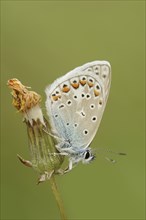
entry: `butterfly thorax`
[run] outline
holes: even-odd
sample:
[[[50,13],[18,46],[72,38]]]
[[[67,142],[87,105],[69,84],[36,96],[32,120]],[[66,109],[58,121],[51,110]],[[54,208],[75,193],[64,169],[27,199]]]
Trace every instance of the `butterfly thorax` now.
[[[92,152],[91,148],[87,147],[86,148],[82,147],[73,146],[73,145],[70,140],[66,140],[65,142],[60,143],[56,146],[59,152],[63,154],[68,156],[72,161],[75,164],[81,161],[83,162],[81,163],[88,163],[94,159],[95,157],[92,153]]]

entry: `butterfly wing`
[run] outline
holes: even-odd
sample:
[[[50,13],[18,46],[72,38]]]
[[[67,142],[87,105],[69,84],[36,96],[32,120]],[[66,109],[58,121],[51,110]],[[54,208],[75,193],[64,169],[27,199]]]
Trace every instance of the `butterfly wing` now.
[[[95,61],[86,64],[71,71],[62,77],[61,77],[55,81],[50,86],[46,88],[46,93],[47,97],[46,104],[47,111],[50,118],[51,125],[54,132],[61,138],[65,140],[69,141],[70,145],[74,149],[78,148],[79,149],[88,147],[95,135],[99,126],[106,104],[109,92],[111,81],[111,68],[109,62],[105,61]]]

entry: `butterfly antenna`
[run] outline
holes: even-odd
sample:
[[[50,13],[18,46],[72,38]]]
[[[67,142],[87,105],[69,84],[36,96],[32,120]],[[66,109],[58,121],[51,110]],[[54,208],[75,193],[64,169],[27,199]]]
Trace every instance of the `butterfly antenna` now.
[[[112,163],[116,163],[117,161],[111,158],[105,157],[106,160]]]
[[[106,152],[113,154],[120,155],[124,156],[128,154],[121,152],[115,152],[111,150],[105,149]]]
[[[108,153],[118,155],[122,155],[123,156],[128,155],[126,153],[122,152],[115,152],[111,150],[102,148],[97,148],[95,149],[96,148],[92,149],[93,152],[98,153]]]
[[[115,152],[111,150],[107,149],[99,148],[95,148],[93,150],[92,148],[93,155],[95,153],[108,154],[106,153],[111,154],[112,154],[120,156],[124,156],[128,154],[121,152]],[[110,158],[106,156],[105,155],[105,159],[109,162],[113,164],[117,162],[115,159]]]

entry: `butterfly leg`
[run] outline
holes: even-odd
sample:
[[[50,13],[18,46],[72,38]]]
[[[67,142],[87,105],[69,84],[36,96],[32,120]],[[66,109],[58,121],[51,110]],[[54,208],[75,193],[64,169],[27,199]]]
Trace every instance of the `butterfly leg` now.
[[[53,152],[55,153],[49,153],[49,155],[58,156],[56,155],[67,156],[68,154],[64,152],[57,152],[59,153]]]
[[[55,170],[55,174],[63,175],[64,173],[64,169],[60,169],[62,168],[58,169],[56,172]]]
[[[71,158],[69,160],[69,165],[68,166],[64,171],[64,173],[67,173],[71,171],[78,163],[79,162],[75,161]]]
[[[68,166],[64,171],[64,173],[67,173],[71,171],[73,167],[73,163],[72,160],[69,160],[69,165]]]
[[[44,129],[43,129],[45,133],[46,133],[50,136],[56,139],[58,139],[62,141],[63,141],[63,139],[54,134],[51,133]]]

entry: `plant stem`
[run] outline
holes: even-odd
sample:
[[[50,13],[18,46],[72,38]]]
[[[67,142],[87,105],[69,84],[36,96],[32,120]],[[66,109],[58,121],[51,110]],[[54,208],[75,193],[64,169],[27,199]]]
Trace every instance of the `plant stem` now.
[[[55,197],[58,207],[60,211],[61,220],[67,220],[67,217],[66,217],[64,208],[62,199],[61,198],[60,194],[57,187],[56,181],[54,175],[53,174],[51,178],[50,179],[50,180],[52,191]]]
[[[48,121],[44,117],[42,111],[40,107],[41,96],[34,92],[28,90],[28,87],[24,86],[20,81],[14,78],[9,80],[7,84],[12,90],[13,104],[19,111],[23,113],[24,120],[27,126],[27,130],[28,134],[29,144],[31,155],[31,161],[27,161],[22,158],[18,155],[19,160],[25,165],[33,168],[38,171],[41,175],[37,183],[43,182],[49,179],[53,193],[55,197],[61,216],[61,220],[67,220],[64,209],[62,200],[58,190],[54,175],[51,174],[59,171],[61,165],[62,165],[64,158],[61,154],[59,154],[55,146],[55,142],[54,138],[47,133],[51,133],[51,126]]]

